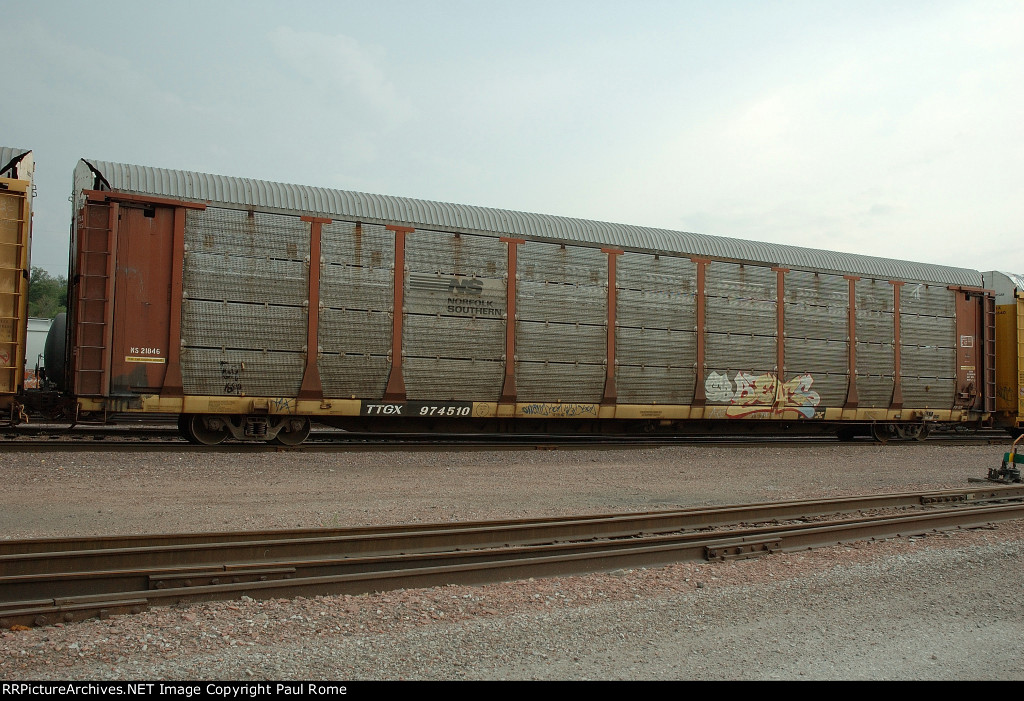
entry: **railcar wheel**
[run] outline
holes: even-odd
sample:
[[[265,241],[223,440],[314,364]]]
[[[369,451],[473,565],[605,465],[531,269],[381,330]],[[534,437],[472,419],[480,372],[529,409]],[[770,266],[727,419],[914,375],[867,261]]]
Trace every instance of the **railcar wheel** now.
[[[871,433],[874,439],[878,442],[884,444],[888,442],[893,436],[893,428],[890,424],[882,423],[872,424]]]
[[[302,419],[301,428],[294,428],[294,425],[286,427],[293,429],[286,432],[283,427],[276,435],[273,442],[283,445],[292,446],[301,444],[309,435],[311,428],[309,418]],[[288,422],[293,423],[298,420],[293,419]]]
[[[921,441],[925,440],[928,436],[929,430],[928,425],[922,424],[902,424],[896,426],[896,434],[902,439]]]
[[[225,440],[228,434],[226,428],[214,429],[208,428],[205,421],[205,417],[201,415],[193,415],[188,418],[187,425],[187,429],[190,440],[201,445],[215,445],[219,444]]]

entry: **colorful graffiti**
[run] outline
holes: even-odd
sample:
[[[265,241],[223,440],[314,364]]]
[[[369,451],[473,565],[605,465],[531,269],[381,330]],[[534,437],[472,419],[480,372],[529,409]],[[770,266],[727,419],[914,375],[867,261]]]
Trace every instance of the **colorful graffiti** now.
[[[811,389],[813,378],[810,374],[800,375],[781,385],[775,375],[768,373],[756,375],[741,371],[736,373],[734,380],[730,380],[726,373],[711,372],[705,382],[705,393],[708,402],[730,404],[725,416],[732,418],[813,418],[816,406],[820,403],[820,395]]]

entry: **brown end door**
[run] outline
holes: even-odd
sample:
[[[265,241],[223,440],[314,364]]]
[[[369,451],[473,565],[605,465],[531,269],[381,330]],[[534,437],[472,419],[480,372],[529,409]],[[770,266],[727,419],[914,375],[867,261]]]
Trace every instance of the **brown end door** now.
[[[170,305],[174,219],[174,207],[122,205],[119,210],[114,290],[114,318],[110,362],[110,394],[115,395],[156,392],[162,387],[167,366],[170,325]]]

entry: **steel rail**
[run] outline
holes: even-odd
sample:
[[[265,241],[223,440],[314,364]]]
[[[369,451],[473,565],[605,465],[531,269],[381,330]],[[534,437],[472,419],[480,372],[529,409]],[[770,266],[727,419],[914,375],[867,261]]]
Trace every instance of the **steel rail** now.
[[[231,561],[268,560],[278,555],[315,557],[342,550],[352,554],[379,554],[447,549],[455,542],[460,547],[493,547],[584,538],[618,538],[774,520],[814,517],[873,509],[900,508],[939,503],[988,501],[1024,497],[1024,485],[997,486],[993,484],[961,489],[867,495],[821,499],[809,499],[652,511],[486,521],[353,527],[334,529],[298,529],[284,530],[35,539],[0,541],[0,573],[6,576],[84,571],[94,567],[110,569],[174,565],[182,566]]]
[[[197,446],[175,437],[105,437],[97,433],[67,438],[55,437],[46,440],[29,438],[0,438],[0,443],[7,452],[147,451],[198,453],[279,452],[368,452],[384,450],[466,450],[611,449],[630,447],[739,447],[756,448],[788,446],[845,445],[879,445],[869,438],[844,442],[827,435],[791,436],[591,436],[527,436],[520,434],[501,436],[484,435],[436,436],[381,434],[314,438],[294,447],[262,442],[230,441],[211,446]],[[930,437],[928,441],[897,441],[893,445],[956,446],[1011,444],[1012,440],[1007,434],[969,436],[949,435]]]
[[[929,513],[853,519],[810,525],[794,525],[759,528],[736,534],[691,534],[674,537],[659,536],[631,541],[563,544],[385,557],[379,563],[365,562],[366,571],[314,575],[317,567],[330,567],[330,563],[311,563],[308,577],[282,563],[275,572],[280,578],[205,584],[9,602],[0,609],[0,621],[9,626],[16,622],[43,624],[138,610],[146,607],[233,598],[244,595],[259,599],[299,595],[359,594],[390,589],[424,587],[446,584],[480,584],[531,576],[559,576],[632,567],[662,565],[683,561],[748,557],[783,551],[792,551],[859,540],[924,534],[952,528],[974,527],[1024,517],[1024,502],[989,506],[943,509]],[[162,580],[165,586],[183,581],[173,577]]]
[[[479,567],[486,571],[501,570],[502,562],[519,569],[524,562],[575,562],[578,558],[633,563],[636,556],[649,565],[692,558],[691,546],[703,551],[703,557],[718,559],[840,542],[845,538],[883,537],[947,528],[1022,516],[1019,502],[1007,506],[971,507],[898,517],[863,517],[814,525],[801,524],[775,525],[710,534],[705,532],[680,533],[679,523],[663,521],[651,528],[650,518],[667,515],[662,512],[611,515],[608,525],[597,519],[549,519],[539,527],[550,532],[520,539],[514,546],[500,528],[482,521],[465,530],[473,539],[459,543],[460,551],[451,548],[457,529],[447,528],[437,533],[424,526],[421,535],[431,539],[441,534],[448,542],[447,548],[431,540],[424,548],[394,550],[393,546],[362,551],[329,549],[321,551],[265,547],[262,556],[247,560],[214,558],[207,562],[180,562],[167,555],[180,555],[187,546],[158,547],[159,555],[151,564],[99,571],[36,572],[4,576],[0,585],[0,623],[51,621],[55,610],[72,619],[116,609],[120,611],[139,607],[139,602],[205,596],[204,592],[233,592],[248,588],[292,587],[296,592],[325,581],[361,581],[375,574],[390,584],[396,571],[417,578],[445,571],[460,572]],[[713,510],[691,509],[686,514],[690,527],[741,523],[758,519],[809,517],[826,513],[825,502],[805,500],[776,504],[759,504]],[[1004,500],[1021,497],[1020,487],[969,490],[848,498],[841,507],[832,502],[832,514],[869,504],[876,509],[904,505],[915,495],[918,504],[967,503],[970,499]],[[28,553],[28,561],[43,562],[39,556],[75,555],[75,552]],[[660,552],[676,553],[664,562],[651,554]],[[566,543],[549,536],[562,527],[560,534]],[[620,526],[634,518],[633,528],[623,530]],[[246,544],[261,549],[270,541]],[[73,596],[89,587],[89,596]],[[411,535],[409,529],[388,535]],[[83,553],[88,562],[96,551]],[[513,526],[526,527],[526,522],[512,522]],[[173,595],[153,594],[168,589]],[[693,520],[705,514],[703,523]],[[11,565],[17,558],[6,556]]]
[[[17,575],[0,578],[0,600],[20,600],[35,597],[58,598],[76,595],[86,585],[92,593],[109,593],[164,588],[174,585],[187,587],[229,581],[233,583],[402,569],[426,566],[446,566],[478,559],[516,559],[527,553],[534,558],[539,553],[563,555],[594,550],[635,548],[639,544],[678,544],[690,541],[707,541],[712,535],[704,527],[701,530],[642,533],[626,536],[592,536],[585,539],[526,541],[514,545],[497,542],[479,547],[467,547],[460,540],[458,548],[439,548],[397,552],[386,550],[357,553],[327,549],[315,556],[290,554],[246,561],[217,561],[196,565],[160,565],[99,571],[81,571]],[[713,535],[734,540],[758,542],[762,536],[777,540],[779,533],[798,532],[808,528],[808,523],[800,523],[745,527]],[[851,528],[875,523],[879,517],[862,517],[828,522],[831,527]]]

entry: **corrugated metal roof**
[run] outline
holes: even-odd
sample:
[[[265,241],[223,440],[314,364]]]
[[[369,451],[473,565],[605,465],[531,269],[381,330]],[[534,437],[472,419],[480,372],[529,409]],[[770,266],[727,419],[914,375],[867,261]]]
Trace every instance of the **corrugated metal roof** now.
[[[1014,304],[1017,297],[1018,292],[1024,292],[1024,275],[999,271],[987,271],[983,273],[985,287],[994,291],[997,305]]]
[[[960,268],[677,231],[515,211],[338,190],[91,160],[80,162],[75,176],[76,189],[94,187],[97,173],[114,190],[230,206],[355,220],[371,223],[398,224],[462,232],[496,234],[533,239],[616,247],[624,249],[762,263],[805,269],[930,283],[981,286],[984,279],[979,271]]]
[[[17,173],[9,172],[13,163],[31,152],[30,150],[10,147],[0,146],[0,177],[8,177],[10,178],[17,177]]]
[[[1007,277],[1018,290],[1024,291],[1024,275],[1021,274],[1009,273],[1004,272],[1003,274]]]

